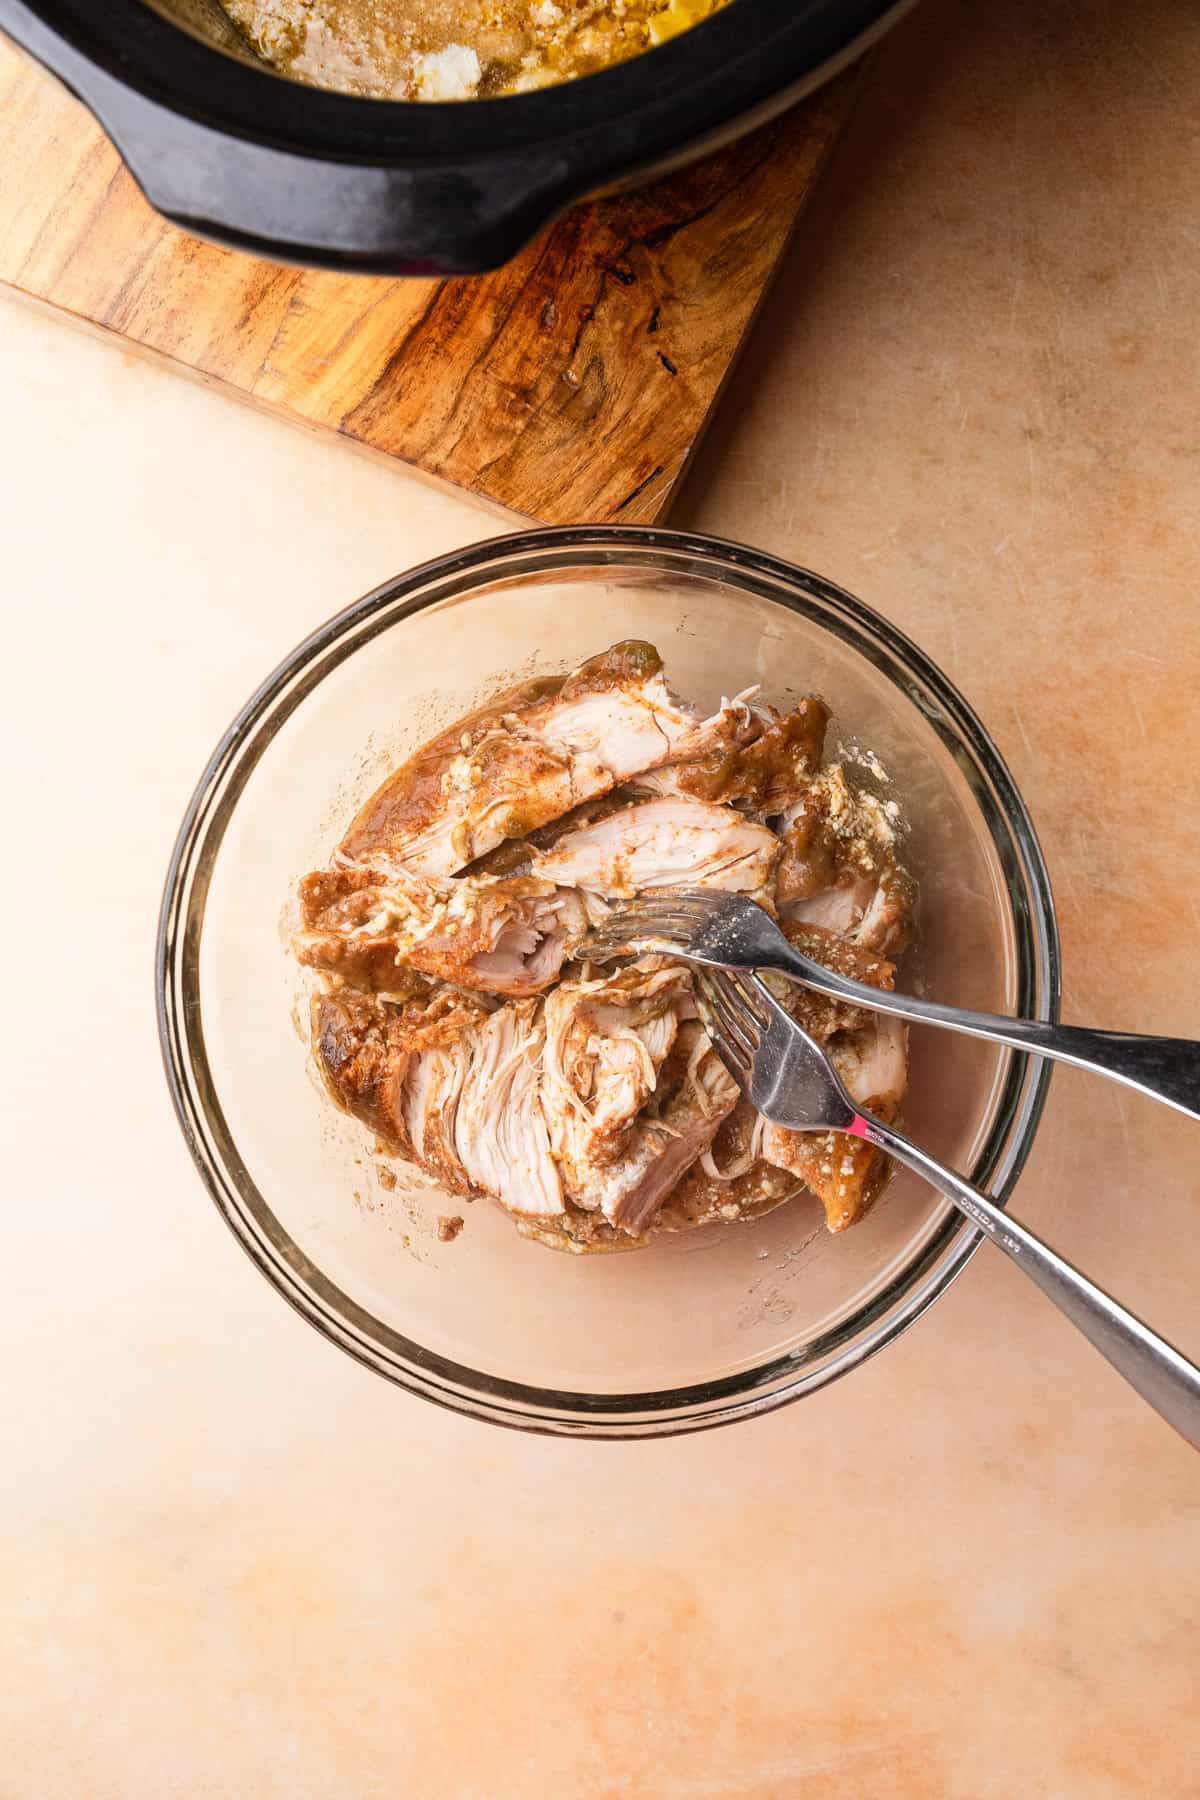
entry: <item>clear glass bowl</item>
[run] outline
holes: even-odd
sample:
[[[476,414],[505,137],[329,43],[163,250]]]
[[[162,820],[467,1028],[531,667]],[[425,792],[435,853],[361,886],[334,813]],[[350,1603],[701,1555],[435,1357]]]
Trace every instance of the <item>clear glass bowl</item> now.
[[[584,528],[534,532],[481,544],[402,576],[347,609],[301,644],[254,694],[220,743],[188,809],[169,868],[160,926],[158,974],[161,1041],[173,1097],[193,1155],[225,1219],[275,1287],[330,1339],[403,1387],[481,1419],[542,1431],[617,1437],[695,1430],[767,1410],[840,1376],[893,1339],[943,1291],[977,1246],[977,1234],[924,1184],[901,1170],[865,1221],[836,1238],[825,1233],[816,1201],[798,1200],[751,1224],[703,1227],[629,1254],[571,1257],[523,1239],[497,1206],[389,1186],[366,1129],[334,1108],[315,1075],[307,1043],[305,978],[287,951],[297,877],[326,858],[359,805],[398,759],[506,680],[566,668],[620,637],[647,637],[659,647],[676,690],[706,707],[755,682],[777,703],[815,690],[835,708],[828,743],[867,746],[880,758],[912,824],[906,859],[921,883],[921,950],[903,973],[942,1001],[1045,1019],[1057,1016],[1059,956],[1051,894],[1033,827],[1007,770],[977,717],[930,661],[881,617],[824,579],[734,544],[663,531]],[[1032,1144],[1046,1088],[1046,1066],[976,1041],[914,1028],[906,1121],[914,1137],[1004,1201]],[[465,1214],[461,1236],[441,1243],[437,1218]]]

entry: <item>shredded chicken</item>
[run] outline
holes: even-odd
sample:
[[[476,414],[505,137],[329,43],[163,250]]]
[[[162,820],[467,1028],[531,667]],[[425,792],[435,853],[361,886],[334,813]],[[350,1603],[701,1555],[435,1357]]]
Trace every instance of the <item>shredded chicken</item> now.
[[[475,1187],[495,1196],[509,1211],[520,1214],[555,1217],[563,1211],[562,1177],[553,1157],[540,1094],[541,1060],[545,1042],[544,1022],[534,1003],[526,1001],[500,1007],[474,1035],[472,1064],[460,1094],[455,1123],[456,1149]]]
[[[896,956],[906,947],[915,895],[914,885],[895,856],[895,804],[852,789],[841,766],[834,763],[813,776],[779,819],[783,846],[777,874],[776,896],[782,918],[819,927],[866,949]]]
[[[654,1222],[657,1232],[681,1232],[702,1224],[729,1222],[759,1217],[801,1193],[805,1184],[797,1174],[764,1161],[761,1148],[763,1121],[747,1102],[741,1101],[723,1122],[708,1149],[703,1152],[667,1198]]]
[[[407,967],[458,985],[511,995],[529,994],[548,987],[587,930],[587,911],[579,894],[527,876],[436,880],[347,863],[306,877],[299,888],[304,926],[293,941],[299,961],[368,989],[390,991],[398,968]]]
[[[489,1194],[515,1214],[556,1216],[564,1210],[561,1180],[552,1156],[540,1096],[540,1068],[546,1033],[537,1001],[513,1001],[490,1012],[480,998],[441,988],[430,1003],[423,996],[404,1005],[349,990],[319,995],[314,1006],[314,1039],[318,1061],[335,1099],[370,1126],[397,1154],[422,1166],[456,1192]]]
[[[689,967],[659,955],[599,968],[586,962],[588,926],[616,899],[696,885],[749,894],[774,913],[793,942],[832,969],[886,990],[910,931],[916,889],[899,861],[895,804],[852,787],[839,764],[820,765],[828,710],[812,697],[779,714],[745,692],[704,719],[670,694],[651,645],[622,643],[563,678],[528,683],[444,731],[393,774],[361,811],[327,866],[303,878],[295,953],[323,984],[313,1003],[314,1052],[330,1092],[398,1156],[420,1166],[451,1194],[492,1196],[536,1240],[581,1252],[627,1247],[702,1224],[754,1218],[805,1191],[819,1198],[834,1232],[858,1219],[884,1180],[884,1160],[860,1139],[781,1130],[743,1101],[697,1017]],[[893,1119],[906,1091],[906,1034],[899,1022],[771,976],[773,991],[829,1052],[858,1103]]]
[[[654,1094],[654,1103],[637,1119],[620,1160],[595,1169],[586,1204],[601,1211],[613,1224],[634,1235],[644,1230],[678,1180],[712,1142],[721,1123],[737,1104],[738,1091],[702,1027],[693,1022],[680,1027],[673,1051]]]
[[[531,681],[448,728],[395,772],[360,813],[341,845],[345,857],[369,866],[384,852],[389,868],[403,867],[418,875],[451,876],[507,838],[519,837],[642,772],[674,758],[697,755],[727,741],[736,724],[736,708],[724,707],[710,719],[702,719],[672,696],[663,678],[661,660],[652,646],[630,640],[588,661],[567,677]]]
[[[779,855],[779,843],[773,832],[730,807],[684,798],[651,800],[616,811],[564,836],[549,850],[535,857],[532,867],[543,879],[577,887],[602,896],[631,898],[642,892],[680,886],[703,886],[754,894],[766,891]]]
[[[672,762],[635,778],[630,785],[639,796],[662,798],[687,798],[741,805],[759,817],[778,816],[798,801],[819,766],[829,713],[822,701],[809,696],[784,716],[755,707],[744,744],[716,748],[701,756]]]
[[[541,1090],[553,1152],[562,1169],[567,1193],[585,1207],[592,1192],[599,1192],[607,1171],[623,1159],[641,1110],[656,1092],[661,1069],[677,1038],[681,1013],[693,1011],[688,971],[654,957],[614,973],[562,981],[545,1002],[546,1043]]]

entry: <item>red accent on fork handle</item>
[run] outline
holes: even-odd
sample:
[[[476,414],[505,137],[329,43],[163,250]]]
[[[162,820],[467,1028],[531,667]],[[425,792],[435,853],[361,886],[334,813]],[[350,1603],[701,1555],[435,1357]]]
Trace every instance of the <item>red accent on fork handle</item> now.
[[[846,1134],[864,1139],[868,1137],[869,1133],[868,1123],[862,1116],[856,1114],[852,1122],[846,1128]]]

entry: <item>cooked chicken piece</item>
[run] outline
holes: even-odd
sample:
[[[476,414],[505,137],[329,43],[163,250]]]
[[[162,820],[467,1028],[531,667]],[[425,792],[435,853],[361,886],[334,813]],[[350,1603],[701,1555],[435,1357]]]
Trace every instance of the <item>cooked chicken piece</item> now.
[[[895,866],[869,874],[846,873],[834,886],[808,898],[790,901],[784,906],[784,918],[790,923],[813,926],[837,935],[862,948],[898,957],[907,945],[916,890],[906,872]]]
[[[618,1161],[598,1170],[586,1196],[580,1196],[580,1203],[601,1211],[610,1222],[635,1236],[645,1231],[657,1210],[683,1174],[711,1143],[721,1123],[737,1103],[738,1091],[713,1049],[705,1031],[697,1022],[680,1025],[673,1050],[663,1069],[650,1106],[642,1111]]]
[[[818,698],[804,698],[789,715],[764,714],[752,708],[758,732],[751,740],[718,747],[702,757],[673,762],[634,778],[630,786],[637,795],[648,797],[684,797],[728,804],[739,803],[763,818],[779,815],[796,802],[819,766],[829,710]]]
[[[399,1047],[394,1032],[395,1010],[364,994],[349,990],[315,996],[312,1007],[313,1040],[316,1062],[334,1099],[407,1158],[413,1156],[401,1109],[403,1083],[409,1058]]]
[[[348,865],[307,875],[299,885],[304,926],[292,941],[300,962],[369,989],[392,992],[400,968],[409,967],[460,985],[508,995],[530,994],[549,986],[587,928],[586,910],[578,894],[529,877],[435,879]]]
[[[851,1097],[862,1107],[889,1121],[896,1117],[907,1086],[907,1025],[903,1019],[874,1012],[859,1030],[840,1034],[829,1045],[830,1055]]]
[[[761,1120],[749,1103],[740,1100],[732,1113],[724,1120],[708,1149],[695,1161],[664,1202],[652,1225],[653,1232],[679,1232],[697,1225],[760,1217],[801,1192],[803,1184],[797,1177],[760,1159]]]
[[[585,1202],[596,1184],[598,1171],[608,1169],[624,1155],[639,1112],[655,1091],[660,1071],[676,1039],[681,1010],[691,1011],[690,979],[685,968],[650,957],[613,973],[561,982],[545,1003],[546,1046],[543,1059],[542,1096],[553,1153],[561,1167],[568,1196]]]
[[[779,975],[765,977],[780,1002],[816,1041],[826,1046],[851,1094],[865,1105],[876,1100],[886,1108],[893,1098],[897,1106],[905,1088],[905,1035],[890,1030],[897,1022],[869,1008],[819,994]],[[833,972],[890,995],[896,983],[896,969],[889,961],[814,925],[799,925],[793,921],[783,926],[786,937],[799,950]],[[879,1064],[880,1054],[889,1057],[900,1050],[900,1066]]]
[[[823,1202],[828,1228],[836,1233],[860,1218],[880,1185],[886,1164],[882,1155],[862,1139],[838,1133],[800,1133],[766,1122],[761,1135],[761,1155],[770,1163],[797,1176]],[[903,1021],[875,1014],[858,1031],[839,1033],[826,1047],[853,1100],[888,1121],[896,1115],[905,1090],[907,1034]]]
[[[917,896],[916,883],[904,868],[895,864],[881,870],[875,889],[852,933],[853,941],[862,948],[894,958],[901,956],[910,943]]]
[[[548,1217],[563,1211],[561,1184],[552,1157],[538,1090],[544,1033],[537,1001],[516,1001],[490,1012],[481,999],[443,987],[431,998],[399,1008],[379,998],[348,989],[318,997],[313,1009],[317,1058],[335,1098],[405,1157],[418,1163],[454,1192],[490,1194],[515,1214]]]
[[[562,1219],[520,1222],[520,1232],[554,1249],[579,1254],[640,1248],[660,1234],[677,1234],[700,1225],[759,1218],[804,1191],[800,1178],[746,1154],[759,1120],[753,1109],[740,1100],[732,1113],[724,1119],[710,1145],[677,1180],[643,1230],[636,1234],[613,1226],[601,1213],[587,1211],[568,1198]]]
[[[356,819],[340,848],[348,859],[372,864],[382,854],[416,874],[449,876],[509,837],[518,837],[668,758],[698,754],[727,738],[730,729],[729,708],[704,721],[670,695],[657,652],[650,645],[629,640],[588,661],[568,677],[528,683],[454,724],[411,757],[375,794]]]
[[[659,799],[628,807],[562,837],[554,847],[534,858],[533,869],[541,878],[609,897],[633,897],[646,890],[701,885],[754,894],[766,889],[779,853],[778,840],[768,828],[744,817],[732,808],[689,799]]]
[[[885,991],[894,988],[894,964],[823,928],[785,919],[781,924],[785,935],[800,951],[833,971]],[[767,973],[764,978],[772,991],[795,1019],[821,1044],[825,1044],[837,1034],[867,1027],[873,1015],[867,1008],[823,995],[782,976]]]
[[[456,1122],[460,1096],[471,1067],[476,1031],[473,1025],[451,1042],[421,1050],[412,1056],[403,1087],[402,1108],[406,1133],[418,1162],[452,1191],[470,1193],[475,1189],[456,1145]]]
[[[836,1233],[850,1226],[866,1211],[883,1181],[886,1161],[862,1140],[835,1133],[796,1133],[768,1123],[762,1133],[763,1158],[801,1183],[821,1201],[828,1230]]]
[[[386,781],[354,822],[332,864],[301,882],[302,927],[294,941],[298,960],[325,975],[331,988],[314,1003],[315,1056],[334,1098],[453,1193],[494,1195],[527,1235],[571,1251],[627,1248],[701,1223],[758,1217],[807,1187],[822,1200],[831,1231],[854,1222],[880,1184],[885,1160],[857,1138],[776,1129],[742,1100],[697,1019],[689,970],[665,957],[647,957],[613,970],[572,962],[608,901],[697,884],[755,896],[805,953],[837,971],[886,990],[909,929],[916,890],[897,859],[897,807],[849,784],[840,766],[819,767],[828,709],[810,697],[784,716],[741,694],[704,720],[673,698],[651,645],[620,643],[566,677],[527,683],[447,730]],[[857,1103],[891,1119],[900,1105],[906,1080],[906,1033],[899,1023],[770,975],[772,989],[831,1055]]]
[[[825,997],[781,977],[767,976],[768,984],[781,1003],[828,1051],[853,1097],[888,1119],[895,1116],[906,1085],[906,1034],[898,1022],[846,1002]],[[757,1135],[747,1151],[798,1179],[823,1201],[830,1230],[842,1229],[860,1215],[879,1184],[883,1166],[881,1154],[861,1140],[838,1135],[797,1133],[759,1120]],[[821,928],[786,921],[784,931],[797,948],[834,971],[888,992],[895,985],[893,964]],[[736,1163],[724,1168],[741,1173]]]
[[[429,1042],[419,1038],[404,1083],[402,1104],[407,1136],[421,1165],[456,1191],[488,1193],[514,1214],[546,1217],[561,1214],[563,1201],[560,1178],[552,1158],[539,1096],[540,1062],[545,1039],[537,1001],[512,1002],[489,1014],[480,1009],[462,1010],[460,1030],[455,1036],[439,1030]]]
[[[588,801],[528,833],[527,837],[508,839],[469,864],[463,871],[463,876],[530,874],[536,855],[555,846],[565,835],[625,809],[629,803],[629,789],[625,787]]]
[[[555,1217],[563,1212],[564,1200],[559,1170],[553,1158],[540,1091],[541,1067],[545,1044],[545,1027],[536,1001],[510,1003],[498,1009],[474,1034],[473,1059],[459,1096],[455,1123],[456,1151],[474,1186],[496,1197],[507,1210],[520,1216]]]
[[[480,997],[430,985],[424,978],[409,973],[410,996],[401,1004],[346,988],[316,996],[312,1010],[313,1036],[318,1065],[335,1099],[410,1160],[417,1155],[408,1122],[405,1087],[412,1066],[422,1054],[455,1043],[489,1015],[486,1003]]]
[[[831,765],[809,781],[803,793],[781,816],[782,850],[774,891],[781,918],[837,934],[863,948],[898,956],[908,941],[916,889],[896,857],[894,814],[874,796],[851,788],[840,765]]]
[[[536,1001],[512,1002],[470,1025],[457,1039],[422,1050],[413,1059],[404,1084],[404,1116],[408,1135],[420,1163],[453,1190],[489,1193],[509,1211],[522,1215],[555,1216],[562,1212],[563,1200],[558,1171],[550,1155],[548,1136],[539,1098],[539,1074],[544,1035]]]

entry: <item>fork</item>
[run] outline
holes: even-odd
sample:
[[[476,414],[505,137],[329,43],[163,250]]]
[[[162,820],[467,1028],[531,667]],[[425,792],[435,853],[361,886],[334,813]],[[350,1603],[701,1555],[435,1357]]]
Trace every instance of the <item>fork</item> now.
[[[586,949],[598,957],[630,948],[661,951],[703,965],[739,969],[767,969],[790,976],[816,992],[882,1013],[934,1024],[1105,1075],[1200,1120],[1200,1043],[1189,1040],[1099,1030],[996,1015],[951,1007],[934,1001],[881,990],[835,973],[793,947],[768,913],[748,896],[695,888],[645,896],[612,912],[589,937]]]
[[[780,1126],[799,1131],[837,1131],[861,1138],[915,1171],[939,1191],[1022,1269],[1140,1394],[1195,1448],[1200,1449],[1200,1370],[977,1188],[877,1117],[855,1105],[823,1049],[788,1013],[756,974],[701,970],[694,983],[700,1018],[739,1090],[762,1115]]]

